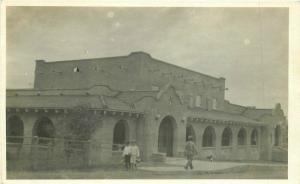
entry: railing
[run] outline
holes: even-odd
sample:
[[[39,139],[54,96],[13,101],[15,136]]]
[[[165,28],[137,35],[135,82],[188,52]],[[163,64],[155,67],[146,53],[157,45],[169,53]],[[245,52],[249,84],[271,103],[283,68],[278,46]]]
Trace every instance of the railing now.
[[[123,151],[123,150],[125,146],[125,144],[113,144],[112,147],[112,151]]]
[[[59,143],[64,142],[66,147],[71,148],[79,149],[83,149],[85,147],[82,145],[87,144],[91,143],[89,142],[91,141],[73,139],[59,138],[40,137],[35,136],[33,137],[14,136],[8,136],[7,135],[6,140],[7,145],[38,145],[42,147],[52,147]]]
[[[82,140],[61,138],[33,137],[11,136],[6,137],[7,152],[7,156],[8,162],[13,163],[18,161],[25,160],[31,165],[36,168],[52,166],[55,167],[58,165],[63,165],[67,167],[69,165],[84,165],[89,162],[89,152],[92,141],[86,140]],[[35,166],[37,162],[39,166]]]

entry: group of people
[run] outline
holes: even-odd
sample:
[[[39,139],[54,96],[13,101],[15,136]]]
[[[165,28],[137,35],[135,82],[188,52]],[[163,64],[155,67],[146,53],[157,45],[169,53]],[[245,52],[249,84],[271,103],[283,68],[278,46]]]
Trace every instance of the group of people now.
[[[125,146],[123,150],[123,154],[122,155],[124,159],[125,167],[128,170],[136,170],[137,168],[137,163],[140,159],[140,154],[139,147],[137,145],[135,140],[131,140],[133,141],[127,141]]]
[[[125,146],[123,150],[123,154],[122,155],[124,159],[125,167],[128,170],[136,170],[137,168],[137,162],[139,161],[140,157],[140,153],[139,148],[136,143],[136,141],[132,140],[131,142],[127,141]],[[187,162],[185,166],[183,167],[187,170],[188,168],[192,169],[194,168],[192,163],[194,156],[198,154],[196,147],[193,141],[193,137],[192,136],[188,136],[188,138],[185,147],[184,153],[187,159]]]

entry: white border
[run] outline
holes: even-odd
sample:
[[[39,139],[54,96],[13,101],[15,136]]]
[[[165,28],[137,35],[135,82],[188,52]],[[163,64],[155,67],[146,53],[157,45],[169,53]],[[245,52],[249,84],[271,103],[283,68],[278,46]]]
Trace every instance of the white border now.
[[[300,164],[299,159],[300,151],[300,128],[300,115],[299,111],[300,107],[300,25],[300,8],[299,3],[292,1],[287,1],[283,0],[279,1],[253,1],[249,0],[239,1],[224,1],[222,2],[215,0],[208,2],[203,0],[199,1],[195,0],[154,0],[135,1],[131,0],[101,0],[103,1],[93,0],[88,1],[80,0],[70,0],[66,1],[58,0],[47,1],[37,0],[8,0],[1,3],[1,35],[0,39],[1,43],[0,82],[0,128],[1,132],[0,143],[0,151],[1,160],[0,158],[1,171],[0,169],[1,182],[8,183],[62,183],[68,182],[69,183],[95,183],[93,182],[102,183],[130,183],[130,184],[138,182],[149,183],[160,183],[164,182],[179,183],[187,182],[192,183],[208,183],[212,184],[217,183],[264,183],[268,182],[277,183],[295,183],[300,184]],[[150,179],[142,180],[69,180],[5,180],[6,173],[5,162],[5,108],[6,70],[5,55],[6,51],[5,34],[5,11],[6,6],[101,6],[114,7],[118,6],[135,7],[158,7],[156,6],[163,7],[289,7],[289,13],[290,17],[289,22],[289,104],[288,108],[289,134],[289,161],[288,180],[252,180],[228,179],[224,180],[218,179],[185,180],[181,179],[175,180],[148,180]]]

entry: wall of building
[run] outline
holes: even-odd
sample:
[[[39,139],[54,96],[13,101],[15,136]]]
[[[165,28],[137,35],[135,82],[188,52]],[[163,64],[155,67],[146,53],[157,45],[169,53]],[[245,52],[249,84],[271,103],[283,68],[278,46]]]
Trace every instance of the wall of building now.
[[[216,99],[218,102],[218,108],[223,109],[224,94],[225,88],[225,78],[217,78],[209,76],[196,72],[173,65],[145,56],[141,63],[142,63],[143,82],[144,87],[157,87],[161,88],[170,82],[175,89],[181,92],[186,101],[190,101],[191,97],[195,102],[196,96],[201,96],[201,103],[200,107],[205,108],[205,109],[209,108],[209,104],[212,99]],[[195,103],[190,106],[195,107]]]
[[[139,52],[137,53],[132,53],[128,56],[122,57],[91,59],[70,61],[52,62],[37,61],[36,64],[34,88],[39,89],[80,89],[89,88],[96,85],[108,85],[111,89],[126,90],[143,90],[160,89],[167,84],[170,83],[178,90],[182,92],[187,101],[192,97],[195,101],[196,96],[201,96],[201,107],[208,109],[213,99],[217,99],[218,109],[223,109],[225,85],[225,79],[212,77],[173,65],[151,58],[151,56],[145,53]],[[74,72],[75,68],[78,68],[78,72]]]
[[[96,85],[109,85],[112,89],[116,89],[127,90],[133,88],[135,88],[139,74],[139,66],[137,62],[133,58],[127,57],[117,57],[113,58],[90,59],[86,60],[67,61],[55,62],[51,62],[37,61],[36,64],[34,87],[36,89],[80,89],[89,88]],[[131,81],[125,83],[124,81]],[[76,67],[78,70],[76,73]]]

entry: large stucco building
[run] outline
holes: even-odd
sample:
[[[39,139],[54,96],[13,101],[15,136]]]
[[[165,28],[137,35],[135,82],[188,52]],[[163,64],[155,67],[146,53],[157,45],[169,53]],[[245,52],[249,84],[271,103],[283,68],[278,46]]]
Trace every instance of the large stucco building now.
[[[16,149],[21,156],[32,155],[33,144],[42,144],[47,145],[47,141],[34,142],[35,137],[47,137],[51,139],[63,140],[68,133],[65,127],[74,113],[73,109],[79,106],[85,106],[97,121],[97,126],[88,140],[88,157],[90,164],[99,164],[111,162],[120,156],[120,147],[127,140],[135,139],[140,147],[143,160],[160,160],[167,156],[182,156],[187,135],[193,136],[198,149],[200,159],[204,159],[210,155],[219,160],[286,160],[287,136],[287,121],[279,104],[274,104],[274,108],[266,109],[260,109],[232,104],[224,98],[225,90],[225,79],[213,77],[160,61],[143,52],[134,52],[127,56],[51,62],[40,60],[36,61],[34,84],[34,89],[21,89],[7,90],[6,104],[8,154],[12,154]],[[51,144],[54,157],[64,159],[66,145],[60,141],[55,141]],[[20,136],[24,138],[16,138],[12,136]]]

